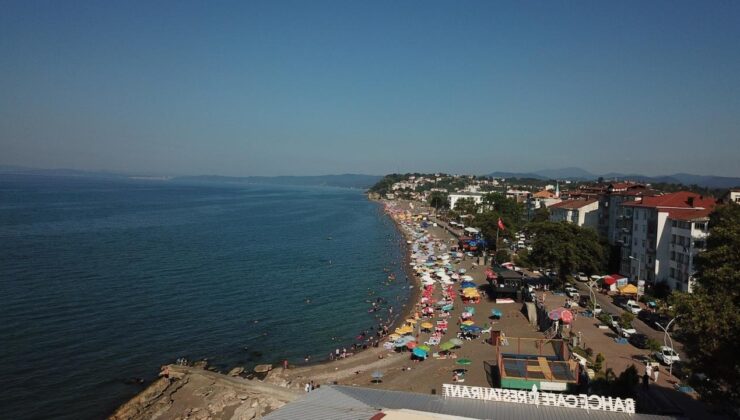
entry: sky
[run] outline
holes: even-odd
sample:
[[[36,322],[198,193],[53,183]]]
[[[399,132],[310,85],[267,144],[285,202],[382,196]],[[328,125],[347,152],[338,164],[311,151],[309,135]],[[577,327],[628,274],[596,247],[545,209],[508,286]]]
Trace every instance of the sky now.
[[[579,167],[597,174],[616,172],[659,175],[679,172],[740,177],[740,1],[701,1],[355,1],[66,1],[4,0],[0,5],[0,164],[149,174],[306,175],[347,173],[442,172],[466,174]]]

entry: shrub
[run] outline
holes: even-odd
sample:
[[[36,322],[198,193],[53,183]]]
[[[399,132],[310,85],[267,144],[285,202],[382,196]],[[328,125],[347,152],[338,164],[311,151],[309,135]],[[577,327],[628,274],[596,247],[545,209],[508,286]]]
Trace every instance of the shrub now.
[[[648,349],[652,352],[659,351],[661,347],[661,345],[657,340],[650,338],[648,338],[647,343]]]
[[[620,316],[619,323],[622,328],[631,328],[632,322],[634,319],[634,315],[630,312],[625,312]]]
[[[593,368],[595,372],[599,372],[602,370],[604,362],[605,362],[605,358],[602,353],[598,353],[595,359],[593,366]]]

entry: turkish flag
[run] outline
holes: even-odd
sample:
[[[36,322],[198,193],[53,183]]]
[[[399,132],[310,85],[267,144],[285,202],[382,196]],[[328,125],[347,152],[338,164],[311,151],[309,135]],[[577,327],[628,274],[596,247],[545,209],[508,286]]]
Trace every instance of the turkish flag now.
[[[506,230],[505,226],[503,222],[499,216],[498,221],[498,228],[501,230]]]

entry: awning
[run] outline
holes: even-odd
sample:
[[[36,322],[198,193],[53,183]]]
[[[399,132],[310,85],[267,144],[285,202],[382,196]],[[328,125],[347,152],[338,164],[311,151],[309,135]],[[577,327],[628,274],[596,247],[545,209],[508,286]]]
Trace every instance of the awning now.
[[[621,294],[637,294],[638,290],[636,286],[631,284],[629,284],[618,289]]]

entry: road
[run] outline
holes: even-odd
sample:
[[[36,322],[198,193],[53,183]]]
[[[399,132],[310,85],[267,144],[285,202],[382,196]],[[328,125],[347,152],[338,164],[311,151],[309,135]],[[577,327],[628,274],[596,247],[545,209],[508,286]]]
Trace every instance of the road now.
[[[635,316],[633,323],[634,328],[640,333],[644,334],[662,344],[664,341],[664,332],[652,328]],[[601,305],[602,310],[618,316],[625,312],[622,308],[614,304],[610,296],[594,291],[595,300]],[[672,336],[674,349],[678,353],[682,360],[684,360],[683,345],[674,338]],[[588,285],[581,282],[576,282],[576,288],[583,292],[584,294],[588,294]]]

